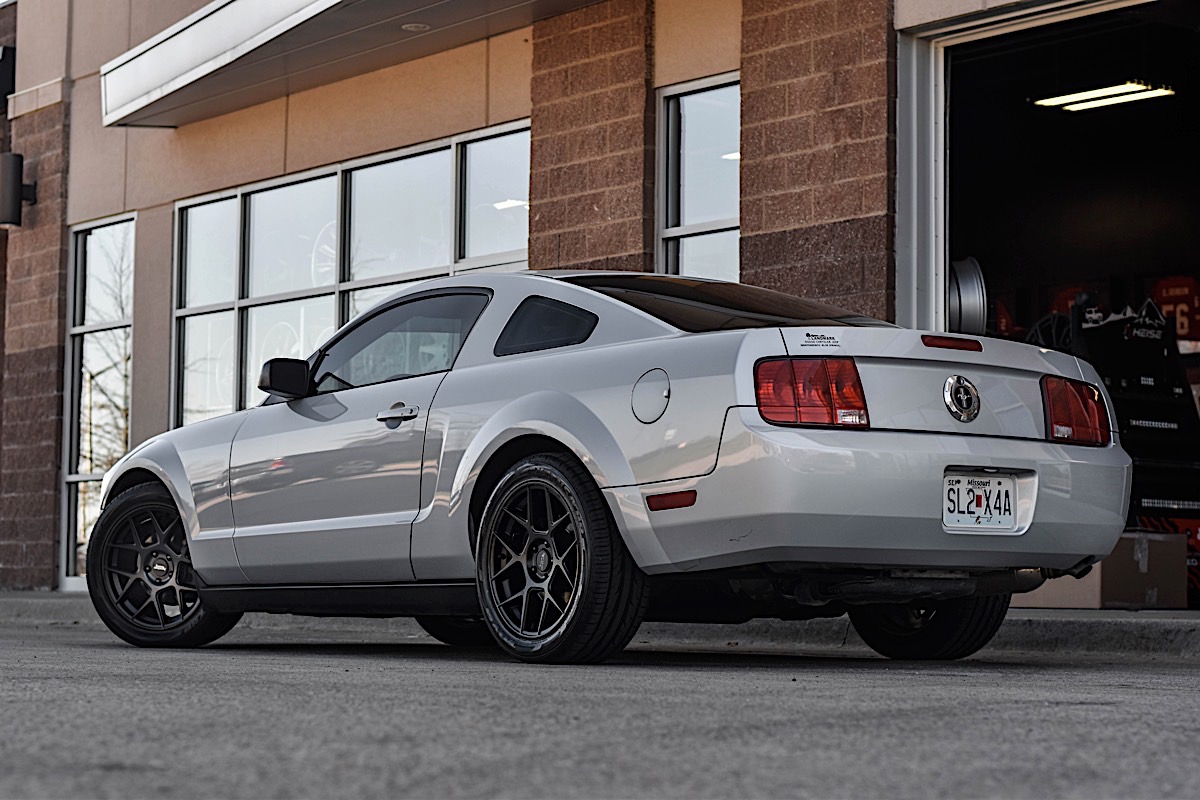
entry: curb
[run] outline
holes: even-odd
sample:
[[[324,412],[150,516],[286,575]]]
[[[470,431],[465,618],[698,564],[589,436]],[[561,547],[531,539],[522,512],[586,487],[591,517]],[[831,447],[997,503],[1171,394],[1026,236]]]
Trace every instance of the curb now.
[[[985,651],[1162,656],[1185,658],[1200,657],[1200,612],[1030,609],[1011,609],[1004,625]],[[683,649],[736,648],[747,651],[830,651],[863,654],[871,652],[854,631],[846,617],[799,622],[756,620],[738,625],[647,623],[640,628],[632,645]],[[46,592],[0,592],[0,631],[6,628],[73,626],[104,628],[85,594]],[[410,619],[319,618],[254,613],[247,614],[237,629],[324,634],[369,634],[398,639],[425,638],[423,631]]]

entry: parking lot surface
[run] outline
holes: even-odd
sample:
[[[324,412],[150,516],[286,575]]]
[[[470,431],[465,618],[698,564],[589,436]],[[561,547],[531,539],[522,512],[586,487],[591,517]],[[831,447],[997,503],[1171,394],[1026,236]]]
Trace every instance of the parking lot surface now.
[[[598,667],[530,667],[495,654],[454,651],[416,633],[238,629],[216,646],[194,651],[147,651],[125,646],[97,625],[65,624],[0,626],[0,797],[690,797],[1197,797],[1200,793],[1195,744],[1200,695],[1194,663],[1184,660],[996,652],[953,664],[900,663],[844,653],[748,653],[738,647],[683,649],[640,638],[618,660]]]

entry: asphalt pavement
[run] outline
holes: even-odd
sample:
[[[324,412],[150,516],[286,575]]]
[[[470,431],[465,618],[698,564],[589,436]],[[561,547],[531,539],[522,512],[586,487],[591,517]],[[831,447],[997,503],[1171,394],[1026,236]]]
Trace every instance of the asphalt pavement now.
[[[92,618],[79,618],[74,600],[35,598],[33,613],[10,595],[0,603],[0,797],[247,797],[917,797],[1199,797],[1200,777],[1195,747],[1200,695],[1195,661],[1175,653],[990,648],[965,661],[946,664],[890,663],[846,643],[744,635],[747,626],[725,626],[725,638],[688,626],[645,626],[629,649],[606,666],[532,668],[491,653],[463,652],[433,642],[408,622],[307,621],[255,615],[215,646],[191,651],[142,651],[122,644]],[[1180,615],[1171,628],[1195,629],[1195,615]]]

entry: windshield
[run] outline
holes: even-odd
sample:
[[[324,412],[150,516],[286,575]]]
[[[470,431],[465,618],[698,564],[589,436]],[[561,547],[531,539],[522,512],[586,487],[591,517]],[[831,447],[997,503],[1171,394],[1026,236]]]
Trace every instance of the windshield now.
[[[628,304],[684,331],[697,332],[766,327],[807,326],[895,327],[888,323],[820,302],[748,285],[657,274],[634,273],[619,275],[609,274],[577,275],[564,278],[569,283],[588,288]]]

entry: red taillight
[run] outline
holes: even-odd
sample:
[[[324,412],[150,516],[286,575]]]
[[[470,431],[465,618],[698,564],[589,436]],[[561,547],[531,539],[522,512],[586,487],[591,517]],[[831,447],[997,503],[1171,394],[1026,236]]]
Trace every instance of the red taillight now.
[[[756,396],[760,413],[767,422],[795,425],[826,425],[865,428],[869,425],[865,396],[855,363],[851,358],[830,358],[826,359],[770,359],[759,362],[755,369]]]
[[[978,352],[983,352],[983,343],[977,340],[951,336],[929,335],[922,335],[921,339],[923,344],[928,347]]]
[[[1046,410],[1047,438],[1053,441],[1074,444],[1098,446],[1110,444],[1111,438],[1108,416],[1103,397],[1098,387],[1085,382],[1052,376],[1045,376],[1042,380],[1043,394]]]

